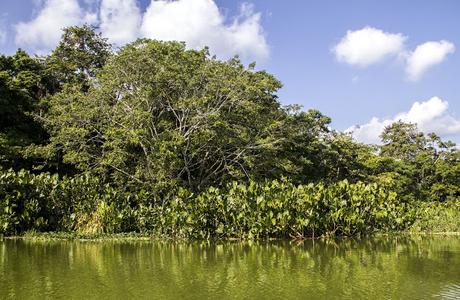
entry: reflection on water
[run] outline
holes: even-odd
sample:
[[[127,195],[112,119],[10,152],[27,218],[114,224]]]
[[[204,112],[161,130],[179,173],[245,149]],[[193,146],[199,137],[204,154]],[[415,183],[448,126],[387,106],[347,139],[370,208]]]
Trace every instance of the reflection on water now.
[[[436,296],[440,298],[447,299],[460,299],[460,284],[451,284],[453,285],[449,285],[445,288],[437,295]]]
[[[0,299],[10,298],[23,299],[31,298],[46,299],[64,298],[77,299],[207,299],[370,299],[418,299],[435,298],[456,299],[460,298],[460,236],[445,237],[413,236],[409,237],[389,237],[355,240],[289,242],[225,242],[220,243],[196,242],[85,242],[9,240],[0,241]]]

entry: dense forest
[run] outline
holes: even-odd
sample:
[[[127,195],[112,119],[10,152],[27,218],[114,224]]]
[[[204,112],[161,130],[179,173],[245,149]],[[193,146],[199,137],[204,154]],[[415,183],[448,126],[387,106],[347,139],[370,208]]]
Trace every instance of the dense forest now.
[[[460,231],[460,152],[454,143],[443,140],[434,133],[425,134],[417,130],[417,125],[398,121],[385,128],[381,136],[381,145],[366,145],[354,141],[350,135],[331,129],[330,118],[315,110],[304,111],[297,105],[281,106],[276,93],[283,86],[273,75],[242,64],[238,57],[223,62],[210,55],[208,49],[188,50],[184,43],[142,39],[115,50],[93,27],[67,27],[58,46],[47,56],[32,56],[21,50],[10,56],[0,55],[0,234],[15,235],[30,231],[53,231],[86,233],[144,232],[157,236],[197,238],[227,238],[304,237],[332,235],[350,235],[397,231]]]

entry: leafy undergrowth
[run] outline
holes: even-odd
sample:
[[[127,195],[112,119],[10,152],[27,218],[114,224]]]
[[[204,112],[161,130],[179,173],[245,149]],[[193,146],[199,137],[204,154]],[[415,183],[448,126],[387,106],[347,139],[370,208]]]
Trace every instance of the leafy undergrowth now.
[[[380,233],[411,232],[460,232],[460,201],[454,199],[443,202],[425,202],[412,200],[401,197],[388,186],[374,183],[351,183],[346,180],[328,184],[322,183],[297,185],[285,180],[278,180],[245,183],[233,182],[221,188],[210,187],[199,193],[180,188],[172,191],[169,195],[162,198],[155,197],[154,191],[139,189],[134,191],[120,190],[113,186],[101,183],[98,178],[88,175],[69,178],[45,174],[35,175],[25,171],[17,172],[10,171],[0,175],[0,233],[9,236],[21,236],[42,238],[95,239],[117,234],[114,238],[133,238],[216,239],[254,239],[287,238],[299,239],[314,237],[359,236]],[[41,232],[65,232],[45,234]]]
[[[460,232],[460,199],[447,202],[433,202],[419,203],[419,206],[416,220],[410,229],[410,232],[440,233],[451,233]]]
[[[61,178],[47,174],[35,175],[24,171],[16,173],[11,171],[0,175],[0,233],[7,235],[18,235],[31,230],[39,232],[75,232],[84,235],[130,232],[146,233],[159,237],[202,239],[229,238],[255,239],[262,238],[299,238],[325,236],[353,236],[373,233],[379,231],[399,231],[407,229],[413,222],[414,213],[411,206],[397,197],[396,193],[387,187],[376,184],[350,183],[346,180],[329,184],[322,183],[302,185],[296,185],[286,180],[242,183],[233,182],[222,188],[211,187],[198,194],[181,188],[160,199],[153,193],[140,189],[136,191],[120,191],[112,186],[103,184],[96,178],[88,175],[71,178]]]

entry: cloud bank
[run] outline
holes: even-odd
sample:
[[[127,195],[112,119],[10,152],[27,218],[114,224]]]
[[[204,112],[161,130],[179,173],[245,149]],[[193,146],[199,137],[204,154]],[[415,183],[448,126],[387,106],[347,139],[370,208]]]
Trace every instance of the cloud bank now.
[[[117,46],[133,41],[139,37],[145,37],[163,40],[178,40],[186,42],[189,48],[201,48],[209,45],[211,53],[215,54],[221,58],[227,58],[237,54],[246,59],[266,59],[269,54],[269,49],[261,22],[261,14],[254,11],[254,6],[247,4],[242,4],[238,15],[230,20],[223,15],[213,0],[183,0],[173,1],[163,0],[157,1],[151,0],[145,12],[141,12],[137,0],[109,0],[91,1],[87,7],[82,7],[77,0],[46,0],[40,1],[36,15],[29,21],[16,24],[16,44],[20,46],[26,46],[40,53],[48,52],[55,47],[61,37],[61,29],[68,26],[79,25],[86,23],[98,25],[103,35],[108,38],[110,42]],[[88,8],[94,6],[95,10]]]
[[[338,44],[333,47],[332,51],[336,57],[337,61],[357,66],[364,67],[379,63],[389,58],[403,58],[407,78],[411,81],[418,81],[430,69],[436,65],[440,64],[446,59],[448,55],[454,53],[455,47],[453,43],[444,40],[438,41],[429,41],[419,45],[412,51],[407,51],[405,43],[408,38],[401,33],[389,33],[373,27],[365,27],[355,31],[348,31]]]
[[[448,112],[448,102],[443,100],[440,98],[435,96],[426,101],[420,102],[414,102],[409,111],[399,113],[394,117],[386,119],[381,119],[374,117],[367,123],[363,125],[358,125],[350,127],[345,131],[352,133],[353,137],[357,140],[364,143],[379,144],[381,139],[379,137],[385,127],[399,120],[412,123],[416,123],[419,129],[425,133],[434,132],[443,137],[460,134],[460,119],[455,117]]]

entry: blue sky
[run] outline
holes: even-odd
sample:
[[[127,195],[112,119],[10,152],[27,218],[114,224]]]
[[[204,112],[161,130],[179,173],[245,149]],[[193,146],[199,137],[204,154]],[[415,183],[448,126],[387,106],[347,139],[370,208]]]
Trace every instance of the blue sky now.
[[[398,119],[415,122],[425,131],[434,131],[446,138],[460,142],[460,49],[460,1],[453,0],[431,1],[391,1],[338,1],[297,1],[255,0],[243,1],[181,0],[174,3],[162,1],[153,3],[149,0],[1,0],[0,5],[0,52],[10,54],[18,47],[37,53],[46,53],[56,42],[60,27],[86,22],[99,25],[103,34],[119,46],[140,36],[162,39],[179,39],[187,41],[191,48],[198,48],[207,43],[220,58],[224,59],[238,52],[246,63],[256,59],[259,67],[267,70],[283,82],[284,86],[278,94],[283,104],[301,103],[305,109],[316,108],[332,118],[334,128],[341,130],[353,130],[356,139],[367,142],[376,142],[382,127]]]

